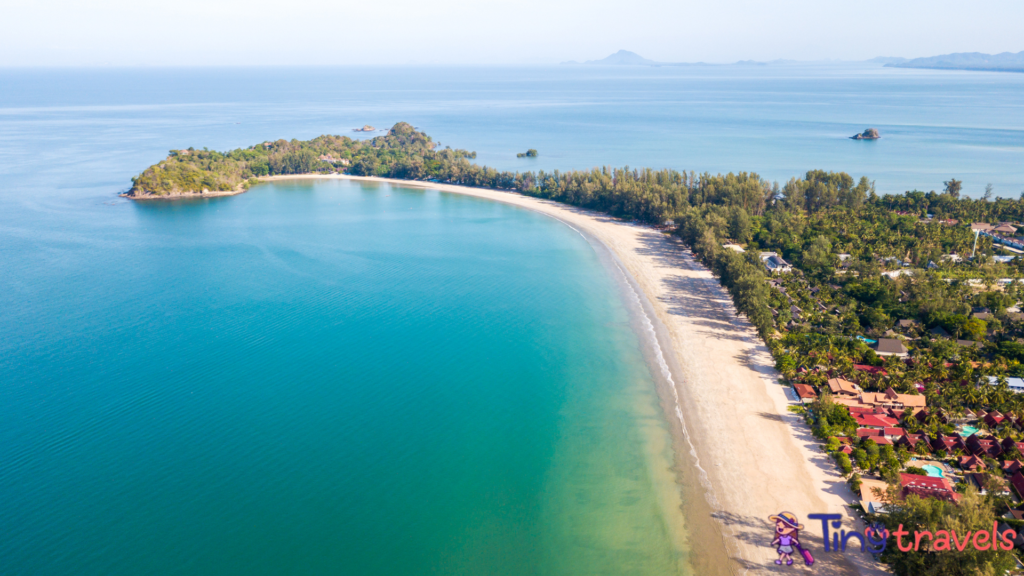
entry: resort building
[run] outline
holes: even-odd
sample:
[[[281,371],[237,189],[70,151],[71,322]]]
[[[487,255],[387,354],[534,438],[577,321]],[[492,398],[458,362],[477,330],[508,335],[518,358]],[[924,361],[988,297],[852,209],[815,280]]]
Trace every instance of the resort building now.
[[[792,271],[792,266],[784,260],[775,252],[760,252],[760,258],[768,272],[773,274],[778,273],[787,273]]]
[[[863,390],[856,384],[847,380],[839,378],[832,378],[827,381],[831,393],[836,396],[859,397]]]
[[[891,356],[904,357],[908,356],[908,350],[900,340],[892,338],[880,338],[877,343],[876,348],[876,353],[880,356]]]
[[[884,393],[870,392],[862,392],[855,397],[835,395],[834,402],[851,407],[887,408],[902,412],[909,407],[914,413],[918,412],[926,407],[926,397],[922,395],[901,394],[897,393],[890,387]]]
[[[794,384],[793,387],[799,399],[804,403],[810,403],[817,399],[817,394],[812,386],[805,384]]]
[[[1011,377],[1007,377],[1006,380],[1011,391],[1018,393],[1024,392],[1024,378]],[[998,378],[994,376],[988,376],[989,383],[993,386],[998,385]]]
[[[904,498],[912,494],[924,498],[930,497],[948,501],[959,502],[960,496],[953,488],[949,481],[945,478],[938,478],[927,476],[912,474],[900,473],[901,495]]]

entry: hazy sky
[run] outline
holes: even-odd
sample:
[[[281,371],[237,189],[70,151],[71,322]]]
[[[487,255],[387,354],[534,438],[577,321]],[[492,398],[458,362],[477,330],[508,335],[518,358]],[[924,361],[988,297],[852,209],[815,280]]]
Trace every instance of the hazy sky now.
[[[331,64],[535,64],[600,58],[624,48],[655,60],[729,62],[744,59],[865,59],[880,55],[914,57],[963,51],[996,52],[1024,50],[1024,1],[882,0],[629,0],[516,0],[512,1],[426,0],[160,0],[0,0],[0,66],[67,65],[105,66],[116,65]]]

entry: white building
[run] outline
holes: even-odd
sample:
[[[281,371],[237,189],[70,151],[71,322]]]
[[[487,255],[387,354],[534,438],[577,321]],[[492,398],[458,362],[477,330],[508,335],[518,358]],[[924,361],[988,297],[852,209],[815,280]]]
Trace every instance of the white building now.
[[[1007,377],[1006,380],[1011,391],[1018,393],[1024,393],[1024,378],[1011,377]],[[988,379],[991,385],[996,386],[998,383],[998,378],[994,376],[989,376]]]

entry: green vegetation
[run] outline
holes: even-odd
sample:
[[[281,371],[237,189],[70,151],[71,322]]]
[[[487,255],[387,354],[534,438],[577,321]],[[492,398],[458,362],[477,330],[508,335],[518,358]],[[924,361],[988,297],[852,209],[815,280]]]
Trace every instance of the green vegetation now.
[[[958,503],[910,495],[902,500],[893,486],[882,497],[889,510],[888,515],[878,517],[892,534],[902,525],[909,535],[903,534],[901,539],[904,548],[914,544],[914,531],[929,531],[932,536],[923,538],[918,549],[899,551],[896,537],[891,536],[881,559],[897,574],[917,575],[994,576],[1008,573],[1016,564],[1011,552],[1001,548],[981,550],[970,544],[959,551],[955,545],[947,547],[944,551],[935,549],[934,543],[952,535],[954,530],[962,542],[966,534],[992,532],[996,519],[992,499],[980,495],[972,488],[966,488]]]
[[[529,158],[533,158],[538,156],[537,150],[533,149],[529,149],[524,153],[517,153],[518,158],[528,157]]]

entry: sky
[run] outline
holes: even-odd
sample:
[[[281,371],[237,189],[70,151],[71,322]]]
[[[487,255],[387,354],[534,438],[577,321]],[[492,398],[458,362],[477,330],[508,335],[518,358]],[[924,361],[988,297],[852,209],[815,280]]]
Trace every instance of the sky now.
[[[1018,52],[1024,50],[1024,2],[1017,0],[771,0],[568,0],[288,0],[0,0],[0,66],[376,65],[554,64],[563,61],[600,59],[620,49],[632,50],[647,58],[667,62],[733,62],[739,60],[863,60],[878,56],[920,57],[956,52]]]

